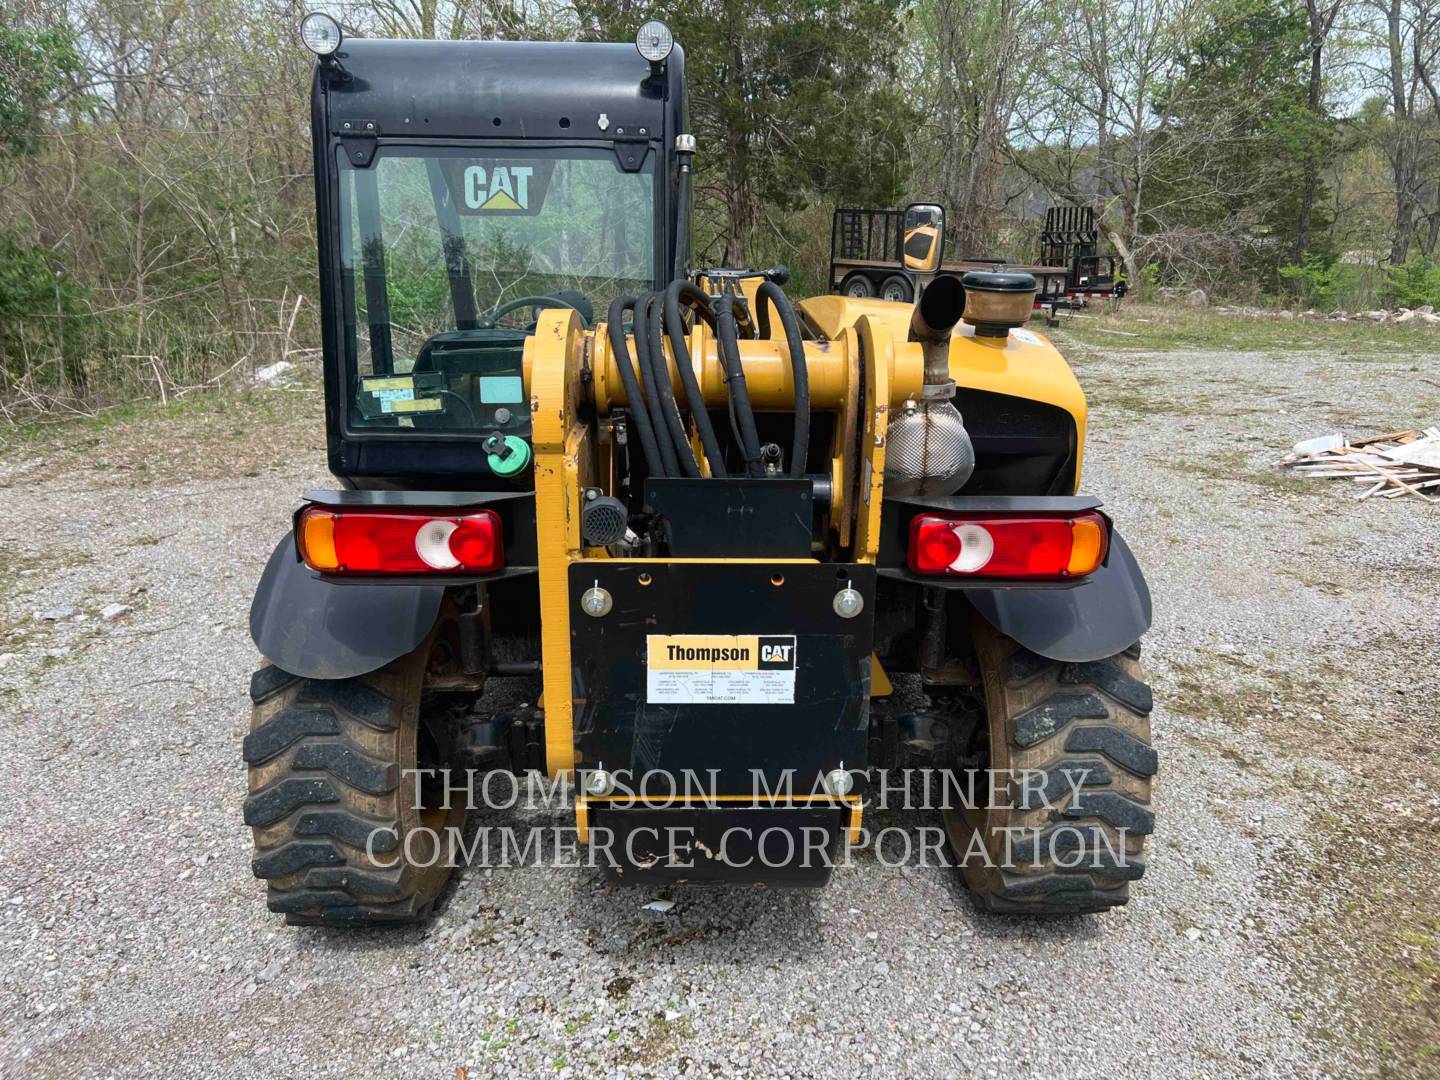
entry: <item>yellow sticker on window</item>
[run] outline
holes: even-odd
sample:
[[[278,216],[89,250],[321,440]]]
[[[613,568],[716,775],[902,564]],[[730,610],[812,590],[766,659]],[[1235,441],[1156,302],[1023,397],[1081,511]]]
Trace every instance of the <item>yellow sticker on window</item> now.
[[[412,390],[414,386],[414,380],[412,376],[390,376],[388,377],[364,377],[361,381],[363,390],[373,393],[383,391],[406,390]]]
[[[385,400],[381,402],[381,408],[383,413],[419,413],[438,412],[443,410],[443,401],[438,398],[422,398],[407,400]]]

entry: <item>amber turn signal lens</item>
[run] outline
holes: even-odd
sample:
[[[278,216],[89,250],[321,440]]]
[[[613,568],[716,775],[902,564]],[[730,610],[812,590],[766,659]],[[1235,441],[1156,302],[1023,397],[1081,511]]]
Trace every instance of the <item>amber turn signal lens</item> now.
[[[1077,517],[1070,522],[1072,547],[1066,573],[1072,576],[1081,576],[1094,572],[1102,563],[1108,547],[1108,538],[1103,520],[1097,515],[1091,517]]]
[[[299,537],[300,549],[303,560],[313,569],[321,571],[332,571],[338,568],[339,564],[335,548],[334,536],[336,516],[328,512],[311,509],[302,514]]]

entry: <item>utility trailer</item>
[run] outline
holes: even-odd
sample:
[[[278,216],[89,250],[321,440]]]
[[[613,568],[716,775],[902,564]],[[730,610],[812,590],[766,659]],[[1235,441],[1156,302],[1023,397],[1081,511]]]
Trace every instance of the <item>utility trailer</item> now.
[[[1091,300],[1124,296],[1125,282],[1116,280],[1115,257],[1098,255],[1098,236],[1091,207],[1051,206],[1041,238],[1041,259],[1037,265],[1021,265],[1002,258],[974,258],[942,261],[939,272],[960,275],[973,270],[1029,273],[1037,280],[1034,308],[1048,311],[1053,320],[1056,310],[1083,307]],[[833,214],[829,285],[834,292],[854,298],[879,298],[896,302],[912,302],[915,294],[914,280],[904,271],[904,258],[922,253],[935,238],[922,231],[905,232],[903,210],[867,208],[839,208]]]
[[[1099,254],[1099,232],[1095,224],[1093,208],[1077,206],[1052,206],[1047,211],[1045,228],[1041,235],[1041,261],[1066,267],[1065,303],[1055,306],[1084,307],[1087,300],[1119,298],[1125,295],[1127,283],[1117,275],[1117,260],[1115,256]]]

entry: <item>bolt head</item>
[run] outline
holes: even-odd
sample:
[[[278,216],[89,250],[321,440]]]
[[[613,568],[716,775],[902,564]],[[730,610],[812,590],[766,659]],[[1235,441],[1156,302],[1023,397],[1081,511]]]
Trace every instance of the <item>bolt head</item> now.
[[[613,609],[613,599],[608,590],[597,586],[589,589],[582,595],[580,603],[583,611],[589,616],[598,618],[606,615]]]
[[[848,586],[837,592],[832,602],[833,609],[838,616],[848,619],[858,616],[864,609],[865,604],[863,595],[858,591]]]
[[[614,790],[615,784],[613,776],[603,769],[597,769],[590,772],[585,778],[584,789],[586,794],[593,797],[603,797],[608,795]]]
[[[854,781],[849,771],[842,768],[836,768],[825,775],[825,786],[827,791],[831,796],[840,797],[848,795],[853,790]]]

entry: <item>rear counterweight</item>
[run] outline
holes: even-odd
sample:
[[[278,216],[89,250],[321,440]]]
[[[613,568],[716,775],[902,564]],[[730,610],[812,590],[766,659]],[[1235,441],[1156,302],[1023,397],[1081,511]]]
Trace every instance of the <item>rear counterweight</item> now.
[[[868,564],[826,564],[803,560],[633,561],[597,560],[577,562],[570,569],[572,676],[577,767],[640,779],[650,773],[654,784],[700,782],[713,794],[745,796],[790,788],[796,794],[811,794],[831,769],[865,769],[869,730],[870,658],[872,650],[875,570]],[[590,615],[580,599],[590,590],[604,590],[612,604],[602,616]],[[836,595],[849,587],[864,599],[859,612],[848,617],[837,612]]]

